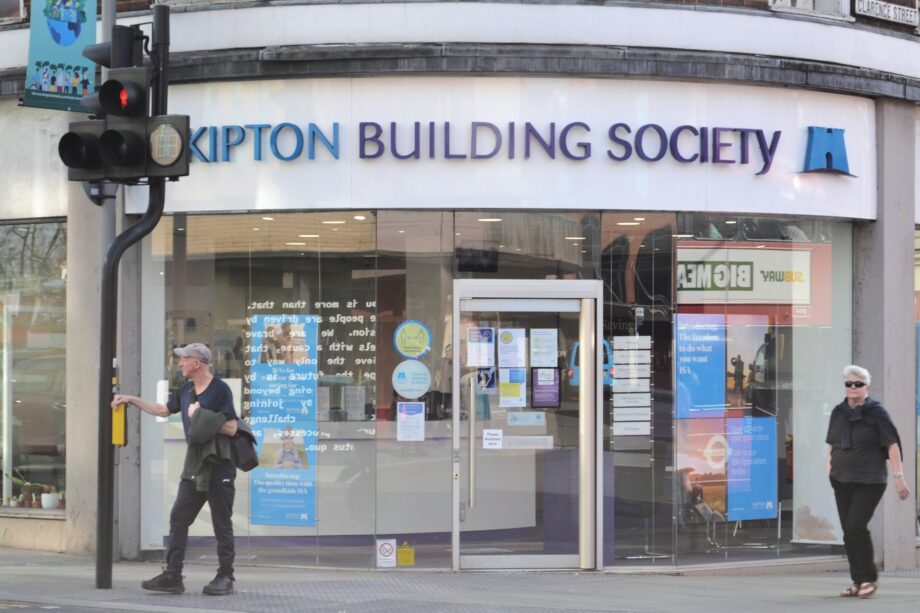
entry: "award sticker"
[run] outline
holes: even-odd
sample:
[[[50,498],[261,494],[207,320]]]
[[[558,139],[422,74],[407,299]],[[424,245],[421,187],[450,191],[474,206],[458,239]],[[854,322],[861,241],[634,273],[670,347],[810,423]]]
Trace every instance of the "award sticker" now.
[[[400,356],[410,359],[418,359],[424,356],[431,350],[432,342],[432,335],[430,329],[422,322],[415,320],[410,320],[402,323],[395,329],[393,340],[395,349]]]

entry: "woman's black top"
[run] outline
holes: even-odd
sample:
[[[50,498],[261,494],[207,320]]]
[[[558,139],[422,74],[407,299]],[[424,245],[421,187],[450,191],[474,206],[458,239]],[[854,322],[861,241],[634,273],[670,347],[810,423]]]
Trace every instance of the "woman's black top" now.
[[[887,480],[886,461],[888,457],[887,448],[894,443],[900,444],[898,433],[888,413],[880,403],[871,398],[867,398],[865,403],[855,408],[851,408],[846,399],[833,409],[830,419],[826,440],[831,447],[831,469],[830,476],[840,482],[876,484],[885,484]]]

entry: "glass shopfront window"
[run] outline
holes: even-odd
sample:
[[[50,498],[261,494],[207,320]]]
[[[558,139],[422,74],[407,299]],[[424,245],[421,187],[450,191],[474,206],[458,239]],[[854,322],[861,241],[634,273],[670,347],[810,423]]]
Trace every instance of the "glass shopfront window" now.
[[[604,539],[598,565],[669,564],[835,553],[840,533],[822,461],[824,431],[851,344],[851,237],[849,224],[809,220],[650,213],[390,210],[175,216],[165,218],[147,243],[152,255],[144,262],[144,322],[162,320],[144,328],[144,393],[162,400],[181,383],[170,350],[190,342],[208,343],[215,356],[215,369],[234,389],[242,416],[249,418],[261,439],[259,469],[238,476],[234,519],[240,560],[374,568],[382,540],[395,544],[414,567],[448,568],[452,565],[454,368],[453,293],[456,279],[602,280],[604,301],[596,310],[601,323],[603,447],[599,455]],[[141,464],[147,468],[142,539],[144,549],[162,548],[186,444],[175,416],[161,425],[145,415]],[[562,401],[579,396],[583,353],[563,334],[557,357]],[[211,528],[206,518],[192,527],[194,553],[213,556]],[[529,499],[537,532],[552,512],[545,496]]]
[[[65,487],[65,375],[66,223],[56,222],[0,224],[0,357],[2,442],[1,440],[3,506],[42,508],[41,493],[60,493]],[[59,501],[46,496],[47,507],[58,508]]]
[[[852,235],[849,224],[811,220],[726,216],[678,215],[676,237],[674,356],[675,379],[673,438],[674,548],[680,563],[703,562],[711,558],[739,559],[836,553],[842,536],[824,466],[824,439],[830,411],[840,399],[839,374],[851,358]]]

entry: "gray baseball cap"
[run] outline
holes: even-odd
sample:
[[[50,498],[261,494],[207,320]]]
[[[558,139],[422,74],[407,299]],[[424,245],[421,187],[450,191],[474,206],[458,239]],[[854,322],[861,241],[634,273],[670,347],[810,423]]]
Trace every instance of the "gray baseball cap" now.
[[[212,360],[212,355],[210,350],[205,344],[199,343],[191,343],[181,348],[177,348],[173,350],[175,355],[179,357],[187,357],[196,359],[206,364],[210,364]]]

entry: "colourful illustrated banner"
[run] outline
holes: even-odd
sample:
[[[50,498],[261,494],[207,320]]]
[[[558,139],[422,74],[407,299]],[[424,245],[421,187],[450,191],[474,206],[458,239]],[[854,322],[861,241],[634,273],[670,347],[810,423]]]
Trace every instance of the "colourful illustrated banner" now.
[[[679,419],[694,417],[723,417],[726,404],[725,382],[726,376],[725,318],[721,315],[678,313],[677,318],[677,401],[676,414]]]
[[[315,487],[317,442],[317,369],[316,362],[318,317],[314,315],[272,315],[251,315],[249,390],[252,428],[259,442],[260,464],[251,474],[251,523],[262,525],[314,526],[316,503]]]
[[[777,517],[777,468],[776,421],[774,417],[761,418],[744,417],[726,419],[726,435],[729,451],[727,466],[727,502],[728,508],[727,517],[728,521],[743,520],[769,519]]]
[[[47,0],[43,3],[33,2],[30,21],[30,42],[23,105],[27,106],[59,110],[88,112],[81,104],[81,97],[95,90],[95,64],[82,56],[83,48],[96,42],[96,2],[85,0]]]

